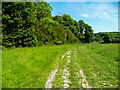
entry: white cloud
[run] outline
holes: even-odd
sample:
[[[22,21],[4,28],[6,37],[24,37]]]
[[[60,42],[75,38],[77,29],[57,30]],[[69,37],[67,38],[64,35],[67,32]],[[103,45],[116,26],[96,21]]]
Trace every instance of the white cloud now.
[[[106,19],[110,19],[112,17],[106,12],[96,12],[92,15],[94,16],[90,16],[93,18],[97,18]]]
[[[96,12],[95,12],[92,17],[104,18],[103,17],[103,16]]]
[[[67,11],[69,12],[70,14],[71,12],[68,11],[72,11],[72,13],[72,15],[77,17],[78,18],[84,17],[85,18],[93,18],[100,19],[109,20],[116,21],[117,19],[118,18],[113,15],[118,15],[118,4],[117,3],[105,2],[92,2],[94,3],[86,2],[82,2],[80,3],[81,2],[76,3],[76,6],[75,3],[69,3],[65,4],[68,6],[66,7],[71,9]]]
[[[101,2],[103,3],[98,2],[90,3],[84,3],[86,2],[82,3],[81,4],[80,3],[81,7],[77,5],[75,7],[75,5],[71,3],[72,4],[68,4],[69,6],[72,10],[72,11],[77,12],[76,15],[79,15],[85,18],[95,18],[106,19],[109,20],[107,19],[112,20],[116,20],[116,17],[112,15],[117,15],[118,13],[118,8],[117,4],[110,3],[108,2],[109,3],[105,2]]]
[[[110,15],[106,12],[105,11],[103,15],[105,16],[103,17],[110,18]]]
[[[88,18],[88,16],[89,15],[85,14],[80,15],[85,18]]]
[[[86,14],[90,15],[88,16],[92,18],[96,18],[107,19],[112,20],[115,18],[113,16],[118,14],[118,9],[117,11],[118,7],[116,4],[116,6],[110,3],[89,3],[91,4],[87,5],[86,6],[89,11],[87,11],[88,13]]]

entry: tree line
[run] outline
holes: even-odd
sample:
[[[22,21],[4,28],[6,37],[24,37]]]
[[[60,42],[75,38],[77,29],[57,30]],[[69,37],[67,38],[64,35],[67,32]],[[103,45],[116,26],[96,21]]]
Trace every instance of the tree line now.
[[[53,44],[60,45],[58,44],[77,43],[89,43],[94,41],[95,40],[93,30],[91,26],[87,24],[82,20],[80,20],[77,22],[76,20],[72,19],[70,15],[65,14],[61,16],[59,15],[57,15],[53,17],[51,14],[51,10],[53,10],[49,3],[45,2],[3,2],[2,5],[2,45],[6,47],[22,47],[39,46],[44,44],[46,45]]]
[[[94,41],[101,43],[120,43],[120,33],[118,32],[98,32],[100,33],[95,33],[94,36]]]
[[[3,2],[2,5],[2,42],[3,46],[8,47],[18,47],[20,46],[24,47],[29,46],[33,46],[45,44],[54,44],[59,45],[57,44],[74,43],[84,42],[88,43],[92,41],[93,39],[93,32],[92,27],[87,24],[85,24],[83,20],[79,20],[78,22],[74,20],[68,15],[64,14],[63,16],[58,16],[58,15],[54,17],[51,14],[52,7],[51,7],[49,3],[45,2]]]

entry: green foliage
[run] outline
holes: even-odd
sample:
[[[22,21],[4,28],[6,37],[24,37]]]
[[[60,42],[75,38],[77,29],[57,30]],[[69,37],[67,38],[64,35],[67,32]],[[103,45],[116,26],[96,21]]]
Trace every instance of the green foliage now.
[[[79,39],[76,37],[75,36],[69,29],[68,27],[67,29],[67,27],[63,25],[58,25],[60,26],[54,26],[52,29],[52,31],[51,36],[52,36],[54,41],[57,41],[54,43],[58,44],[67,43],[75,43],[79,42]]]
[[[84,30],[85,34],[85,41],[88,43],[92,41],[93,41],[93,32],[92,27],[87,24],[85,24],[85,32]]]
[[[37,20],[35,25],[34,27],[33,25],[34,31],[38,40],[38,44],[40,41],[42,45],[43,42],[45,45],[45,42],[51,42],[52,38],[51,34],[52,28],[53,26],[57,26],[58,24],[59,23],[55,21],[51,18],[46,18],[48,17],[41,19],[39,23]],[[39,45],[40,45],[40,44],[39,43]]]
[[[34,11],[35,15],[38,20],[38,21],[43,18],[48,17],[52,16],[51,15],[51,13],[52,7],[50,6],[51,5],[46,2],[37,2],[34,4],[35,8],[34,6]]]
[[[0,2],[0,48],[2,44],[2,16],[1,18],[2,14],[2,2]]]
[[[78,22],[80,30],[81,35],[80,39],[83,41],[84,40],[84,36],[83,33],[85,29],[85,24],[83,20],[79,20]]]
[[[59,22],[59,24],[63,24],[63,25],[68,27],[72,32],[72,34],[73,32],[75,36],[81,41],[82,41],[84,37],[83,33],[80,28],[78,22],[74,20],[70,17],[70,15],[63,14],[65,15],[61,16],[58,16],[58,15],[53,18],[54,20]]]
[[[3,45],[7,47],[19,47],[21,44],[24,48],[24,46],[31,46],[35,45],[36,41],[36,37],[35,37],[32,29],[31,28],[32,24],[33,26],[32,18],[32,14],[29,13],[33,13],[33,3],[23,2],[4,2],[2,5],[3,17],[2,15],[3,23],[2,21],[3,27],[2,31],[3,33]]]
[[[95,37],[95,41],[97,41],[97,42],[105,42],[105,43],[120,43],[120,41],[119,41],[119,32],[100,32],[100,33],[95,33],[94,36]],[[105,39],[103,40],[103,39]],[[105,41],[104,41],[105,40]]]
[[[120,39],[118,38],[112,38],[112,41],[110,42],[115,43],[120,43]]]
[[[93,31],[91,26],[87,24],[85,24],[83,20],[79,20],[78,22],[80,30],[80,35],[81,33],[80,38],[81,41],[82,39],[82,42],[90,43],[91,42],[94,40]],[[84,34],[82,33],[85,32]]]
[[[108,34],[104,34],[104,38],[103,39],[104,43],[110,43],[111,41],[110,35]]]
[[[94,36],[94,40],[97,42],[102,42],[103,38],[99,35],[101,34],[95,33]]]
[[[61,16],[58,16],[52,17],[51,14],[52,7],[46,2],[8,2],[4,2],[2,6],[2,16],[3,20],[2,27],[3,27],[2,32],[3,32],[1,36],[2,36],[3,40],[3,46],[8,47],[20,47],[20,46],[24,47],[40,45],[48,43],[54,44],[54,43],[58,45],[59,44],[69,43],[86,42],[91,42],[92,40],[92,36],[93,30],[92,32],[91,28],[87,29],[86,30],[85,23],[81,20],[78,22],[72,19],[70,15],[63,14],[65,15]],[[83,31],[86,31],[86,33],[84,36]],[[91,40],[86,40],[89,39]]]

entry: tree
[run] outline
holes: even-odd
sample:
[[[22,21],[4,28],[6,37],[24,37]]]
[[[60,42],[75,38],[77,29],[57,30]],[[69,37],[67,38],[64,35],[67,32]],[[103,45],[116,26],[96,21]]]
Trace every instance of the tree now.
[[[57,16],[53,17],[53,20],[57,21],[58,22],[60,23],[58,24],[62,24],[63,19],[62,21],[62,16],[56,15]]]
[[[51,12],[52,8],[49,3],[45,2],[38,2],[34,3],[35,7],[34,5],[34,11],[35,15],[38,20],[38,21],[43,18],[47,17],[51,17]]]
[[[22,47],[39,45],[43,44],[54,43],[58,44],[63,43],[74,43],[85,40],[88,42],[92,41],[92,35],[93,31],[92,29],[89,25],[85,25],[85,23],[81,20],[78,22],[72,19],[70,15],[65,14],[62,16],[58,16],[52,17],[51,14],[52,7],[46,2],[39,2],[35,3],[31,2],[4,2],[2,8],[3,9],[2,11],[3,25],[2,23],[3,31],[2,29],[3,35],[2,33],[3,39],[3,45],[6,47],[15,47],[24,46]],[[85,35],[84,37],[83,31],[85,31]]]
[[[107,33],[105,35],[104,33],[104,38],[103,39],[104,43],[110,43],[111,41],[110,35]]]
[[[44,44],[47,42],[51,42],[52,38],[51,31],[52,33],[52,28],[55,26],[59,25],[59,23],[55,21],[51,18],[45,17],[47,18],[42,18],[44,19],[40,20],[40,22],[36,22],[35,27],[34,25],[35,33],[36,34],[38,41],[41,42],[37,44],[39,45]]]
[[[55,22],[52,18],[51,13],[52,7],[46,2],[36,2],[38,3],[34,3],[34,15],[35,13],[34,17],[35,16],[34,20],[35,22],[32,28],[34,29],[34,32],[36,36],[38,41],[37,45],[45,44],[45,42],[50,42],[51,38],[50,34],[50,30],[52,27],[53,26],[57,24],[57,22]]]
[[[84,38],[85,38],[83,33],[85,29],[85,24],[83,20],[79,20],[78,22],[80,30],[80,35],[81,33],[80,37],[80,41],[81,39],[83,42]]]
[[[2,2],[0,2],[0,47],[2,44],[2,16],[1,18],[2,14]]]
[[[88,43],[92,41],[93,41],[93,32],[92,27],[87,24],[85,24],[85,32],[84,30],[85,34],[85,41]]]
[[[52,18],[51,13],[52,8],[51,7],[47,2],[39,2],[35,3],[31,2],[4,2],[2,8],[3,6],[3,17],[2,15],[3,21],[3,25],[2,23],[3,29],[3,45],[7,47],[11,47],[11,46],[15,47],[24,46],[22,47],[28,46],[32,46],[37,44],[39,39],[38,40],[37,34],[41,27],[44,28],[43,25],[47,26],[43,23],[47,23],[47,19],[45,20],[46,17]],[[48,31],[44,31],[44,33],[46,32],[46,35],[44,36],[47,36],[47,32]],[[52,25],[49,25],[49,27],[47,29],[51,26],[52,28]],[[43,22],[44,21],[46,22]]]
[[[57,25],[59,26],[55,26],[51,29],[52,31],[51,35],[52,34],[51,36],[53,37],[53,41],[55,44],[59,44],[64,43],[62,44],[67,43],[75,43],[79,42],[79,40],[69,29],[69,28],[63,25]]]
[[[61,16],[58,16],[58,15],[53,18],[55,21],[59,22],[59,24],[63,24],[63,25],[68,27],[70,31],[71,29],[72,33],[74,33],[74,35],[78,38],[80,38],[80,30],[78,22],[74,20],[70,17],[70,15],[63,14],[65,15]]]
[[[94,36],[95,41],[97,42],[101,42],[102,40],[102,38],[99,33],[95,33]]]
[[[35,45],[37,41],[34,34],[32,29],[31,28],[32,24],[33,26],[33,20],[32,16],[33,12],[33,8],[34,6],[32,2],[3,2],[2,9],[3,13],[2,11],[3,17],[2,15],[3,23],[2,21],[3,30],[2,28],[3,36],[3,45],[7,47],[11,47],[12,46],[16,47],[20,46],[20,45],[24,47],[25,46],[30,46]]]

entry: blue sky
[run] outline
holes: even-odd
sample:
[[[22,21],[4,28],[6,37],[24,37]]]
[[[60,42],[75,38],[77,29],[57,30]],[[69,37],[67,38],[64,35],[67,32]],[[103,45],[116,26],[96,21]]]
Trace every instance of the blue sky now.
[[[75,20],[78,21],[78,20],[82,20],[86,23],[92,26],[93,29],[95,33],[98,32],[107,32],[118,31],[118,2],[48,2],[52,7],[53,8],[52,13],[53,16],[58,15],[68,14],[69,15]]]

